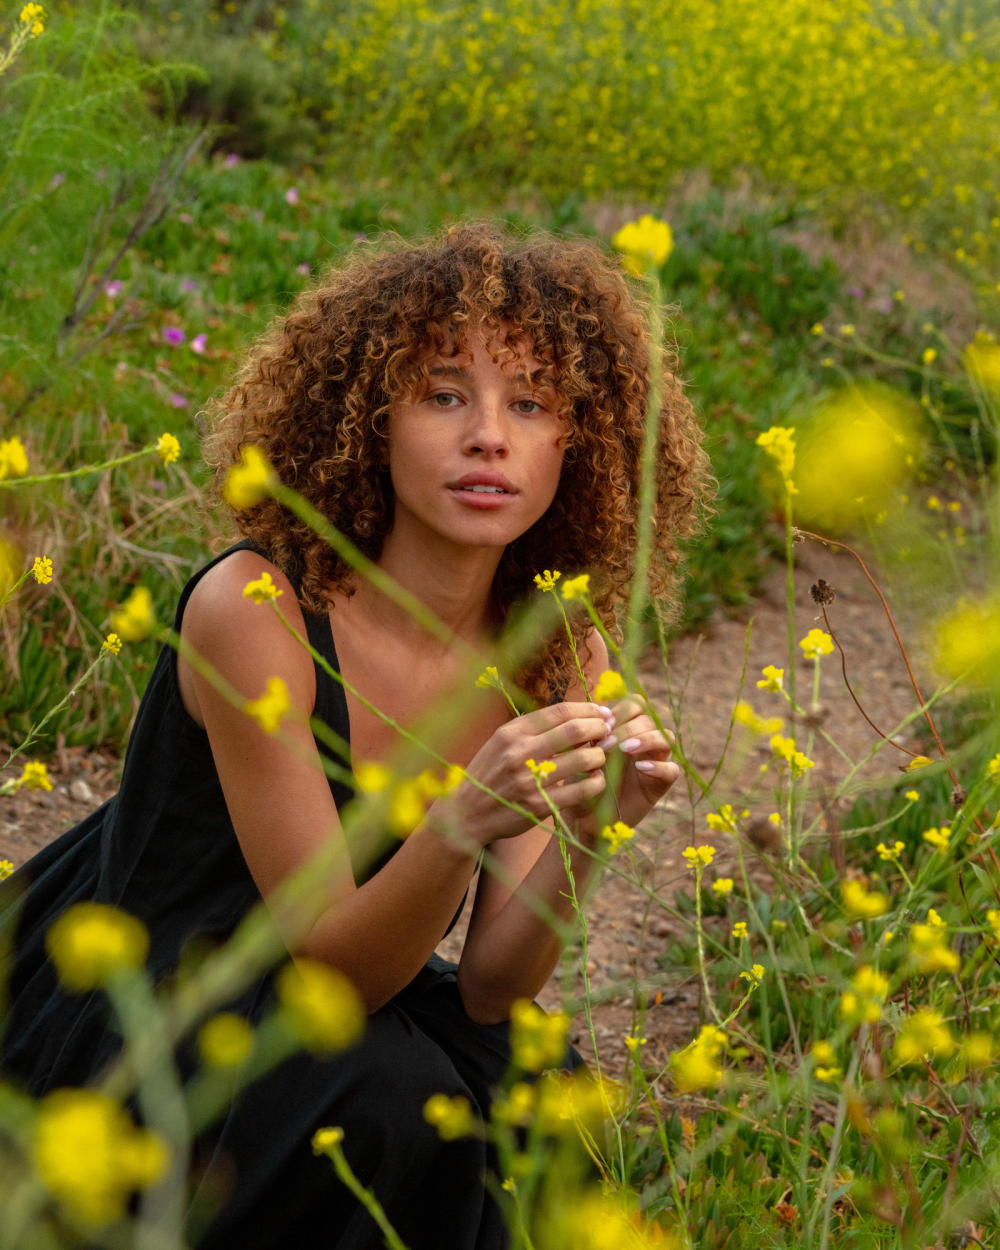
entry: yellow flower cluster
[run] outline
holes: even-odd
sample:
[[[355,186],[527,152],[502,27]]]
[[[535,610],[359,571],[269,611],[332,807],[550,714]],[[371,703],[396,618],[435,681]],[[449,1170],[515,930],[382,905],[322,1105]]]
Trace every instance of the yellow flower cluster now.
[[[733,720],[754,734],[764,736],[781,733],[784,727],[784,723],[781,717],[760,717],[748,702],[739,700],[734,707]]]
[[[251,599],[254,603],[258,604],[275,600],[283,594],[282,590],[277,587],[269,573],[264,571],[259,579],[252,580],[243,587],[243,596]]]
[[[841,995],[839,1009],[843,1018],[851,1023],[876,1023],[882,1014],[882,1006],[888,994],[889,982],[886,976],[868,965],[860,967],[852,979],[850,988]]]
[[[143,585],[135,588],[124,605],[113,613],[111,619],[112,628],[121,638],[128,642],[143,641],[156,627],[156,619],[153,609],[151,592]]]
[[[774,461],[786,487],[790,492],[794,492],[793,474],[795,465],[795,428],[773,426],[758,436],[756,442]]]
[[[634,838],[635,830],[620,820],[604,827],[601,832],[602,837],[608,846],[608,854],[615,855],[621,847]]]
[[[512,1006],[510,1015],[511,1027],[511,1053],[514,1066],[524,1072],[538,1073],[547,1068],[560,1066],[565,1058],[570,1019],[565,1013],[559,1012],[548,1014],[530,1000],[518,999]]]
[[[882,842],[877,843],[877,850],[880,860],[890,862],[898,862],[901,854],[905,847],[904,842],[897,840],[890,845]]]
[[[767,665],[762,671],[762,678],[757,681],[757,687],[770,692],[775,692],[780,691],[783,687],[783,682],[784,670],[771,665]]]
[[[159,437],[155,449],[164,464],[168,465],[179,458],[180,452],[180,443],[173,434],[166,432]]]
[[[718,1028],[712,1025],[703,1025],[698,1036],[687,1048],[671,1055],[669,1067],[674,1083],[680,1093],[690,1093],[715,1087],[724,1075],[720,1059],[726,1041],[725,1034]]]
[[[935,910],[930,908],[927,924],[914,924],[910,930],[909,950],[914,959],[918,971],[924,973],[939,971],[957,972],[960,966],[960,957],[947,945],[947,927]]]
[[[4,880],[11,875],[15,871],[13,863],[11,861],[4,858],[0,858],[0,881]]]
[[[697,847],[689,846],[684,849],[682,854],[691,867],[695,867],[699,871],[712,864],[717,849],[710,845],[702,845]]]
[[[198,1030],[197,1043],[202,1060],[207,1067],[223,1069],[238,1067],[250,1057],[254,1047],[254,1031],[245,1018],[233,1012],[222,1012],[213,1016]]]
[[[248,444],[241,448],[240,461],[229,468],[222,489],[223,499],[236,510],[242,510],[260,503],[269,493],[275,481],[275,475],[265,455],[256,445]]]
[[[955,1043],[948,1025],[940,1013],[931,1008],[922,1008],[915,1011],[906,1020],[896,1039],[893,1049],[893,1059],[900,1064],[916,1064],[930,1058],[946,1058],[955,1050]]]
[[[575,577],[566,579],[563,583],[561,592],[563,600],[570,601],[585,599],[589,593],[589,574],[581,574]]]
[[[322,1054],[336,1053],[354,1044],[364,1032],[366,1021],[364,1005],[358,992],[350,980],[335,968],[321,961],[299,957],[295,962],[284,965],[277,975],[276,986],[282,1017],[293,1033],[309,1050]]]
[[[555,771],[556,766],[554,761],[550,760],[544,760],[540,762],[536,762],[532,757],[525,761],[525,765],[532,775],[538,779],[543,779]]]
[[[814,1043],[811,1053],[815,1065],[814,1069],[817,1079],[826,1082],[833,1082],[843,1075],[842,1069],[837,1063],[837,1057],[833,1047],[830,1043],[824,1040],[820,1040]]]
[[[107,984],[112,977],[124,971],[141,967],[145,960],[149,944],[148,933],[141,921],[118,908],[94,902],[82,902],[70,906],[49,928],[46,935],[46,949],[63,984],[75,992],[85,992]]]
[[[31,760],[25,763],[20,776],[15,783],[15,789],[23,788],[28,790],[39,789],[52,792],[53,787],[46,764],[42,761]]]
[[[32,574],[35,580],[39,584],[48,584],[52,581],[54,569],[53,562],[50,557],[35,557],[33,563],[32,570]]]
[[[451,1097],[440,1092],[431,1096],[425,1103],[423,1109],[424,1119],[437,1129],[439,1136],[446,1141],[476,1135],[478,1128],[478,1123],[468,1099],[460,1094]]]
[[[946,851],[950,844],[950,827],[946,825],[939,827],[932,827],[926,830],[922,834],[922,839],[937,850]]]
[[[101,646],[101,654],[108,654],[116,656],[120,653],[122,645],[122,640],[118,634],[111,632],[104,639]]]
[[[623,677],[615,670],[605,670],[599,677],[598,681],[592,691],[592,698],[596,703],[607,704],[615,702],[625,697],[628,691]]]
[[[794,738],[784,736],[777,734],[770,739],[771,749],[775,757],[788,765],[793,778],[800,778],[808,768],[814,767],[814,762],[802,752],[798,750]]]
[[[648,214],[623,226],[612,238],[612,244],[618,251],[623,252],[625,268],[636,276],[644,276],[652,267],[659,268],[666,262],[674,248],[673,234],[668,223]]]
[[[823,630],[815,628],[808,632],[806,636],[800,640],[799,645],[803,652],[804,658],[818,662],[822,656],[831,653],[834,648],[832,637]]]
[[[30,27],[30,37],[34,38],[40,35],[44,30],[45,11],[41,4],[30,2],[23,6],[19,15],[19,20],[22,25]]]
[[[267,734],[275,734],[291,709],[291,702],[287,684],[279,677],[273,676],[268,679],[264,694],[256,699],[244,702],[243,711],[258,723]]]
[[[841,882],[841,893],[844,906],[851,916],[864,919],[876,917],[885,913],[889,907],[888,898],[880,892],[867,890],[861,881],[854,879],[846,879]]]
[[[24,446],[18,438],[14,437],[8,439],[0,440],[0,480],[9,477],[21,477],[26,475],[28,471],[28,460]]]
[[[537,588],[544,592],[549,592],[553,591],[557,582],[562,574],[558,571],[545,569],[543,573],[534,575],[534,582]]]
[[[706,822],[712,831],[733,834],[738,833],[738,820],[746,818],[749,814],[749,809],[744,809],[737,813],[731,804],[722,804],[717,812],[710,812],[706,814]]]
[[[162,1139],[151,1131],[137,1127],[119,1103],[94,1089],[58,1089],[45,1096],[39,1104],[33,1148],[36,1171],[47,1188],[76,1219],[97,1229],[124,1215],[131,1192],[156,1182],[165,1171],[169,1155]]]
[[[712,884],[712,889],[715,894],[720,897],[725,897],[732,893],[734,886],[734,879],[726,877],[719,877]]]

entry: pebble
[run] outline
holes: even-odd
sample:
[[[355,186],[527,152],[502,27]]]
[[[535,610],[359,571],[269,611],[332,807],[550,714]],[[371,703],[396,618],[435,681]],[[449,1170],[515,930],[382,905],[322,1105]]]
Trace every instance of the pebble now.
[[[79,778],[70,783],[69,790],[70,797],[76,802],[85,803],[92,803],[94,800],[94,794],[87,782],[83,778]]]

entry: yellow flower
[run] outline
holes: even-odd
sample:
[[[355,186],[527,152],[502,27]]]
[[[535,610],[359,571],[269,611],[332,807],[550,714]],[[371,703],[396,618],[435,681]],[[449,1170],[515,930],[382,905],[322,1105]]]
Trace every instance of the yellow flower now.
[[[885,895],[874,891],[868,891],[860,880],[847,879],[841,882],[841,892],[844,905],[850,915],[861,918],[872,918],[883,914],[889,909],[889,901]]]
[[[564,580],[562,587],[562,597],[566,602],[585,598],[589,592],[589,574],[581,574],[575,577]]]
[[[978,331],[973,341],[968,344],[963,352],[963,363],[967,371],[985,390],[1000,394],[1000,347],[994,335],[986,331]]]
[[[865,965],[858,970],[851,982],[851,989],[841,995],[839,1009],[842,1016],[853,1024],[862,1021],[869,1023],[876,1023],[881,1015],[881,1007],[887,996],[889,988],[888,977],[869,966]]]
[[[702,845],[697,847],[691,846],[686,847],[682,853],[692,867],[708,867],[712,862],[717,849],[712,845]]]
[[[840,334],[845,337],[852,337],[855,332],[854,324],[846,323],[840,326],[839,329]]]
[[[283,1017],[292,1030],[309,1050],[323,1054],[339,1052],[354,1044],[364,1032],[366,1017],[364,1006],[358,991],[343,973],[321,961],[301,957],[281,968],[276,979],[276,987]]]
[[[317,1130],[312,1136],[311,1143],[313,1151],[317,1154],[328,1153],[344,1139],[344,1130],[340,1127],[324,1127]]]
[[[881,860],[889,862],[898,862],[900,856],[905,847],[904,842],[898,840],[893,842],[891,846],[881,842],[877,844],[877,850]]]
[[[624,1039],[625,1044],[629,1051],[633,1053],[637,1053],[643,1045],[647,1044],[648,1038],[631,1035],[628,1035]]]
[[[9,860],[5,859],[0,859],[0,882],[8,877],[15,871],[13,863]]]
[[[793,490],[792,479],[795,463],[795,427],[772,426],[757,437],[756,442],[775,462],[788,490]]]
[[[731,804],[723,804],[717,813],[712,812],[706,813],[706,822],[712,831],[734,834],[738,833],[738,820],[747,817],[750,809],[743,809],[738,815]]]
[[[799,643],[805,659],[819,660],[821,656],[831,653],[834,648],[832,637],[824,631],[814,627]]]
[[[259,579],[248,582],[243,589],[243,596],[251,599],[258,604],[268,601],[274,601],[283,594],[283,590],[278,588],[268,572],[264,571]]]
[[[31,38],[39,36],[44,30],[45,11],[42,5],[34,2],[25,4],[20,12],[19,19],[22,24],[31,27],[29,34]]]
[[[986,767],[986,776],[993,784],[1000,784],[1000,753],[990,759]]]
[[[748,938],[748,933],[747,922],[743,921],[739,921],[734,924],[730,935],[739,940],[743,940]]]
[[[64,911],[48,929],[45,941],[46,949],[63,984],[72,991],[81,992],[91,990],[103,985],[113,976],[122,971],[141,967],[146,958],[149,942],[147,930],[141,921],[118,908],[93,902],[75,903]]]
[[[937,358],[937,350],[931,347],[923,349],[922,358],[923,363],[928,364],[932,363]]]
[[[556,766],[554,761],[550,760],[545,760],[538,763],[531,757],[525,761],[526,768],[537,778],[543,778],[555,771]]]
[[[269,678],[264,694],[255,700],[248,700],[243,705],[243,711],[257,721],[263,730],[270,734],[276,733],[282,720],[291,708],[290,696],[286,685],[280,677],[274,676]]]
[[[560,1011],[550,1015],[528,999],[519,999],[511,1006],[510,1021],[510,1036],[512,1061],[515,1067],[523,1071],[537,1073],[547,1068],[557,1067],[563,1064],[565,1058],[570,1021],[568,1015]]]
[[[734,886],[734,880],[731,878],[717,878],[712,884],[713,891],[720,897],[726,896],[732,893]]]
[[[837,1064],[836,1054],[831,1044],[823,1040],[819,1040],[813,1045],[811,1054],[815,1064],[815,1073],[818,1080],[831,1082],[842,1076],[842,1070]]]
[[[930,758],[923,755],[917,755],[912,758],[904,767],[903,771],[908,773],[930,765],[932,762]],[[915,797],[920,797],[914,792],[908,792],[915,794]]]
[[[741,971],[739,976],[747,981],[751,988],[756,988],[761,982],[765,974],[765,968],[761,965],[755,962],[749,971]]]
[[[272,468],[263,452],[254,443],[242,446],[240,462],[229,467],[222,489],[223,498],[236,510],[241,510],[259,503],[268,495],[275,479]]]
[[[697,1038],[684,1050],[673,1054],[670,1059],[671,1076],[679,1092],[689,1093],[714,1087],[722,1079],[723,1073],[719,1058],[725,1043],[725,1034],[714,1025],[703,1025]]]
[[[987,911],[987,920],[993,931],[993,935],[996,940],[1000,941],[1000,910],[991,909]]]
[[[904,793],[904,798],[911,803],[919,801],[919,792],[915,790],[909,790]]]
[[[647,214],[637,220],[626,224],[612,236],[612,245],[623,254],[625,269],[637,276],[643,276],[651,266],[661,267],[670,256],[674,245],[672,232],[668,223]]]
[[[546,570],[541,574],[534,575],[534,582],[537,588],[545,592],[553,591],[556,583],[562,575],[559,571]]]
[[[47,765],[42,761],[31,760],[24,764],[21,775],[15,783],[15,788],[40,789],[52,792],[53,786],[48,773]]]
[[[755,713],[752,707],[748,702],[741,700],[735,704],[733,716],[734,722],[742,725],[754,734],[763,735],[769,735],[781,732],[785,724],[781,717],[762,717]]]
[[[389,828],[397,837],[405,838],[422,823],[426,814],[426,792],[419,778],[401,780],[393,787],[390,798],[388,820]]]
[[[152,605],[152,595],[147,587],[140,585],[135,588],[124,605],[113,613],[111,619],[112,629],[126,642],[138,642],[148,636],[156,627],[156,620]]]
[[[32,574],[38,584],[47,584],[51,582],[53,577],[53,561],[48,557],[35,557],[32,569]]]
[[[757,687],[770,692],[775,692],[780,691],[783,687],[783,680],[784,670],[771,665],[767,665],[762,671],[762,679],[757,681]]]
[[[120,653],[122,645],[122,641],[119,635],[113,632],[108,634],[101,644],[101,652],[110,654],[116,656]]]
[[[955,1050],[955,1043],[947,1024],[942,1016],[935,1009],[921,1007],[908,1017],[896,1039],[892,1055],[899,1064],[916,1064],[926,1058],[939,1056],[945,1058]]]
[[[0,440],[0,480],[9,477],[21,477],[26,475],[28,471],[28,460],[24,446],[18,438],[14,437],[6,440]]]
[[[935,666],[945,677],[963,681],[978,688],[1000,685],[1000,595],[995,593],[975,599],[962,599],[933,624],[932,639]]]
[[[592,692],[592,697],[594,701],[602,704],[614,702],[625,697],[627,690],[623,677],[618,673],[612,670],[605,670],[600,676],[597,683]]]
[[[939,828],[933,827],[923,832],[922,838],[936,849],[943,851],[948,849],[950,838],[950,827],[946,825]]]
[[[156,451],[166,466],[179,458],[180,450],[179,440],[172,434],[168,432],[160,436],[156,445]]]
[[[816,336],[820,336],[824,333],[825,329],[824,325],[821,323],[814,323],[811,328],[811,333]]]
[[[124,1109],[108,1096],[92,1089],[57,1089],[40,1100],[34,1134],[33,1153],[36,1171],[47,1188],[72,1215],[86,1225],[96,1228],[106,1225],[124,1214],[131,1190],[152,1185],[166,1170],[168,1155],[166,1144],[154,1132],[136,1127]]]
[[[389,769],[380,763],[371,761],[357,761],[352,763],[352,768],[358,789],[365,794],[374,794],[386,790],[392,782],[392,774]]]
[[[486,666],[476,679],[475,686],[482,689],[495,688],[500,688],[500,680],[497,666]]]
[[[608,852],[613,855],[628,841],[634,837],[634,829],[621,821],[617,821],[612,825],[605,826],[601,832],[601,836],[608,844]]]
[[[918,972],[926,973],[938,971],[957,972],[960,966],[960,959],[957,953],[950,949],[946,941],[946,927],[935,912],[931,910],[928,924],[914,924],[910,930],[910,953],[914,956]]]
[[[425,1103],[423,1109],[424,1120],[436,1128],[442,1140],[449,1141],[477,1134],[478,1125],[468,1099],[461,1095],[450,1097],[442,1092],[431,1096]]]
[[[797,749],[793,738],[775,734],[770,741],[771,748],[774,756],[788,764],[793,778],[798,778],[808,769],[814,767],[814,762]]]
[[[215,1068],[230,1068],[240,1066],[250,1055],[254,1046],[254,1031],[244,1017],[232,1012],[222,1012],[208,1019],[198,1032],[197,1043],[202,1060],[207,1066]]]
[[[994,1059],[994,1045],[992,1036],[988,1033],[980,1031],[972,1031],[961,1042],[961,1054],[968,1069],[983,1069],[991,1065]]]

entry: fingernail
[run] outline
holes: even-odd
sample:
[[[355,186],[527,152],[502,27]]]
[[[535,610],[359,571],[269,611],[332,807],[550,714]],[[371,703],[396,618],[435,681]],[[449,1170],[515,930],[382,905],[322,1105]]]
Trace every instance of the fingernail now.
[[[630,752],[635,750],[642,745],[640,739],[634,737],[624,740],[620,745],[622,751]]]
[[[597,705],[600,715],[606,719],[614,719],[614,714],[611,708],[605,705]]]
[[[642,760],[635,763],[636,770],[647,772],[651,771],[655,768],[655,764],[651,761]]]
[[[605,751],[610,750],[615,745],[616,741],[614,734],[610,734],[597,744],[599,748]]]

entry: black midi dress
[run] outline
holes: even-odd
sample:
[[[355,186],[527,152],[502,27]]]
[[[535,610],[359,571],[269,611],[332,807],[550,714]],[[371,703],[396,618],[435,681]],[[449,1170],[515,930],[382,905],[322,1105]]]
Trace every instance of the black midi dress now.
[[[192,1200],[189,1239],[204,1250],[321,1244],[334,1250],[372,1250],[385,1244],[373,1220],[336,1177],[328,1159],[314,1156],[309,1143],[317,1127],[342,1125],[345,1153],[360,1180],[372,1189],[409,1250],[495,1250],[507,1244],[499,1211],[483,1185],[488,1156],[483,1142],[470,1138],[444,1143],[422,1117],[423,1104],[433,1093],[462,1094],[484,1114],[510,1060],[508,1025],[480,1026],[468,1019],[457,990],[454,966],[434,956],[404,991],[369,1017],[365,1037],[354,1049],[329,1059],[299,1052],[238,1093],[225,1116],[197,1146],[207,1162]],[[149,970],[155,984],[171,976],[190,945],[223,943],[260,898],[231,824],[206,733],[189,716],[180,697],[174,651],[162,650],[142,701],[127,751],[120,792],[0,884],[0,929],[13,937],[5,968],[7,1008],[0,1026],[0,1072],[36,1097],[53,1088],[88,1084],[120,1049],[103,992],[73,994],[61,989],[44,949],[45,931],[68,906],[83,899],[114,905],[143,920],[150,934]],[[342,687],[317,665],[315,715],[348,742],[348,710]],[[327,616],[304,616],[310,642],[335,670],[338,662]],[[233,1006],[254,1021],[266,994],[261,981]],[[191,579],[181,595],[175,621],[177,631],[190,593],[207,570],[245,543],[220,554]],[[352,797],[347,785],[329,781],[338,810]],[[205,1193],[218,1198],[206,1216]]]

